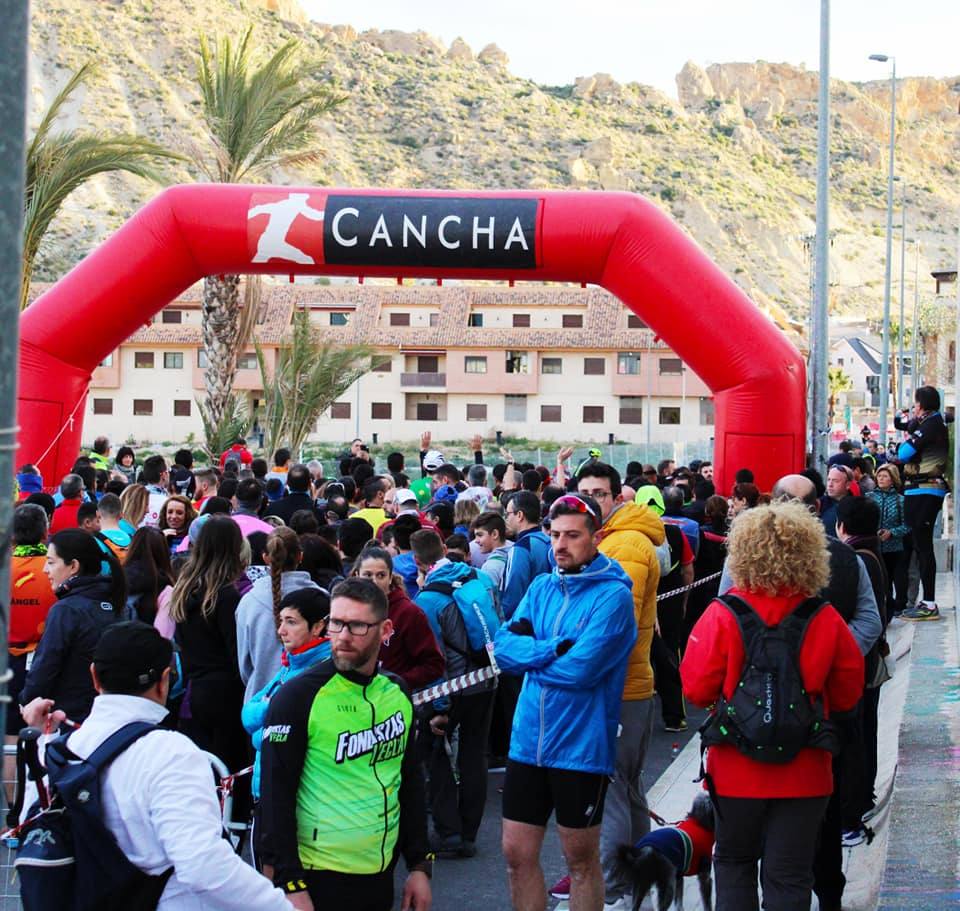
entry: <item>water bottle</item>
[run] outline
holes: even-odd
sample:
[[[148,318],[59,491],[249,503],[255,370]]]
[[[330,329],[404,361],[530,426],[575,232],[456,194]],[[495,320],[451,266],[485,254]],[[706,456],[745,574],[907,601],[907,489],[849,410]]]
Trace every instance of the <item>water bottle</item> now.
[[[679,755],[680,749],[679,743],[673,742],[671,750],[671,758],[674,759]]]

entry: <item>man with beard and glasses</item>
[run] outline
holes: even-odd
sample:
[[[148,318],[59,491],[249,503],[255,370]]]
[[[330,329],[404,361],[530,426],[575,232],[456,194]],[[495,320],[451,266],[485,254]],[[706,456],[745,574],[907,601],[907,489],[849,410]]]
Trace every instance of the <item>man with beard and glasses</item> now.
[[[414,750],[412,702],[401,678],[378,670],[379,647],[393,633],[385,594],[369,579],[351,578],[334,587],[326,631],[331,641],[332,656],[286,684],[273,698],[263,730],[259,847],[264,863],[296,909],[349,908],[353,911],[388,911],[394,906],[393,874],[398,855],[402,853],[409,871],[401,905],[404,911],[430,911],[431,896],[424,787]]]

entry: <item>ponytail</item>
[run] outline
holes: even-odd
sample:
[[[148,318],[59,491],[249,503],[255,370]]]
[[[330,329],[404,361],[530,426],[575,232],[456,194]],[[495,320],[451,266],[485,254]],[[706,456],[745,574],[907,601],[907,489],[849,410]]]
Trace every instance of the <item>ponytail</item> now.
[[[265,555],[270,566],[272,601],[275,625],[279,625],[280,605],[282,598],[282,590],[281,581],[283,572],[295,569],[299,563],[302,555],[302,551],[298,536],[292,529],[284,526],[274,529],[267,538]]]

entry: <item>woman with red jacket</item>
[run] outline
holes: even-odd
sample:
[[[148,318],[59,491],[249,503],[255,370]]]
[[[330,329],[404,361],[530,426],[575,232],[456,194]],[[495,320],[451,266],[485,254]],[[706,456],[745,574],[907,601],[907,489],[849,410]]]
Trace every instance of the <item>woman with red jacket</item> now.
[[[717,911],[757,911],[757,861],[761,861],[761,883],[766,911],[797,911],[809,908],[813,883],[812,865],[820,823],[833,787],[831,756],[827,749],[804,747],[790,762],[759,762],[740,752],[735,745],[723,743],[707,748],[707,772],[716,790],[718,810],[714,856],[717,886]],[[769,626],[775,626],[826,585],[829,575],[829,558],[822,524],[801,504],[792,501],[745,511],[735,519],[728,540],[727,567],[735,585],[729,593],[740,598]],[[824,715],[851,710],[861,698],[864,668],[859,648],[837,611],[828,604],[810,619],[799,652],[799,672],[810,700],[822,699]],[[713,706],[720,698],[731,699],[744,671],[745,647],[735,614],[720,601],[713,601],[692,630],[680,669],[685,696],[698,706]]]
[[[427,618],[422,609],[407,596],[402,579],[393,572],[392,556],[383,548],[368,545],[359,555],[352,574],[372,581],[387,595],[389,607],[388,615],[393,624],[394,630],[390,638],[381,644],[380,655],[382,668],[402,678],[412,692],[439,681],[443,676],[445,662]]]

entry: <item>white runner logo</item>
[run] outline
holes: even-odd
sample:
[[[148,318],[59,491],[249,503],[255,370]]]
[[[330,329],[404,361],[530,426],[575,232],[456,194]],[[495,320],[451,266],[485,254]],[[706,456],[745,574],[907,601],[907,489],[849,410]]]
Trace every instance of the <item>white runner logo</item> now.
[[[315,264],[315,260],[298,248],[287,242],[286,238],[294,221],[301,215],[313,221],[323,221],[325,211],[312,208],[308,203],[309,195],[305,193],[290,193],[287,198],[256,206],[248,210],[248,220],[263,214],[269,215],[269,220],[259,239],[256,254],[251,261],[255,263],[265,263],[272,259],[284,259],[301,264]]]

